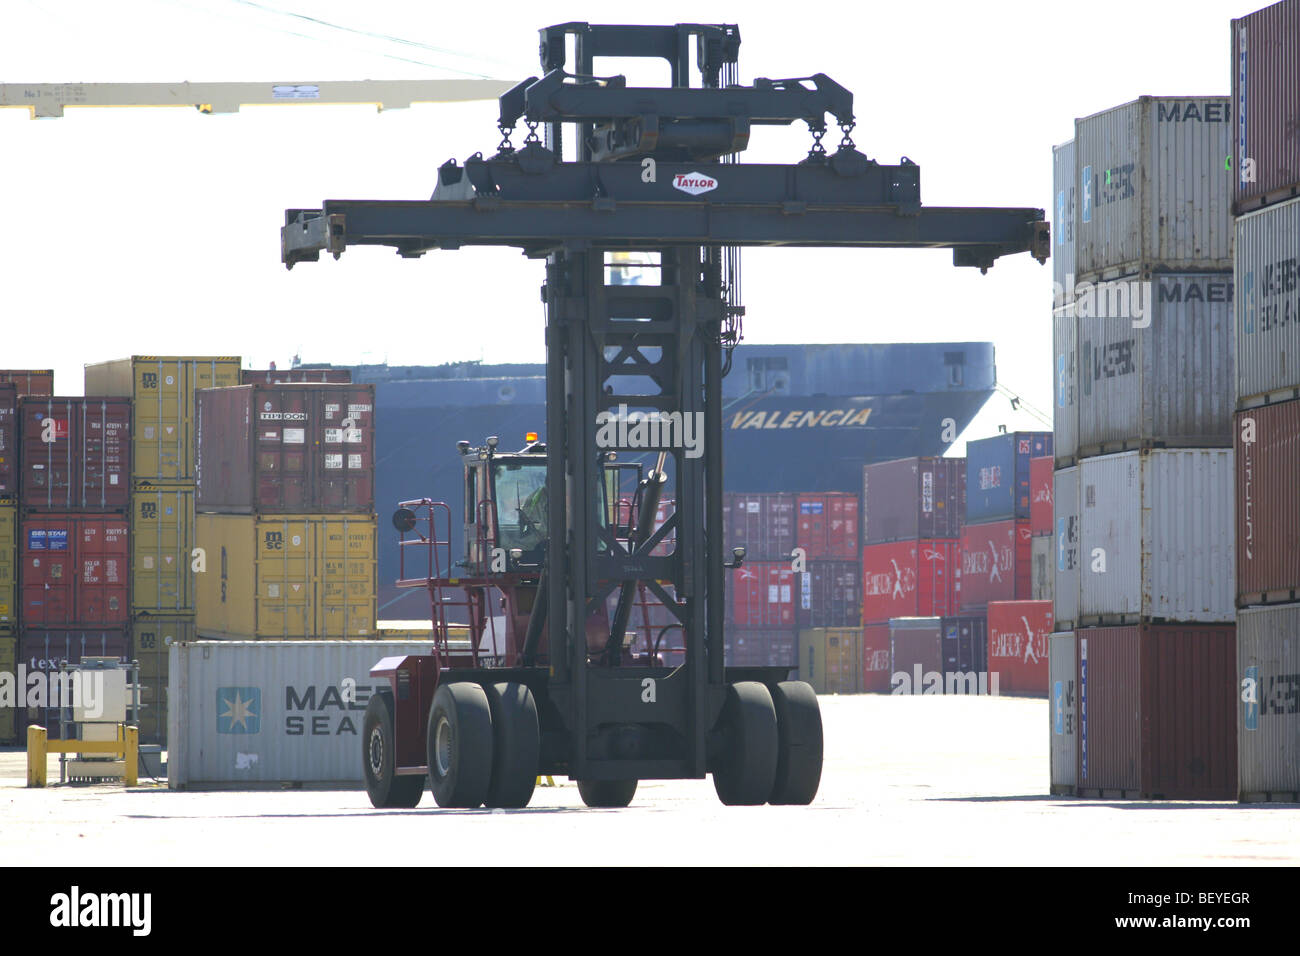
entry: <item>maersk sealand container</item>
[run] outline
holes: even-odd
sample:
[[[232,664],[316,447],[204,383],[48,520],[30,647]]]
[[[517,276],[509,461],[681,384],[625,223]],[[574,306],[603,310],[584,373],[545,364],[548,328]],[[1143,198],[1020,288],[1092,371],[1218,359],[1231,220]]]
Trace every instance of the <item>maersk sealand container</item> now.
[[[1076,231],[1077,183],[1075,164],[1075,144],[1072,140],[1053,148],[1053,178],[1054,218],[1052,222],[1052,255],[1054,290],[1053,308],[1058,308],[1067,304],[1068,298],[1064,290],[1069,287],[1076,268]]]
[[[966,525],[1011,519],[1028,519],[1030,515],[1030,459],[1052,454],[1052,434],[1047,432],[1013,432],[967,443],[967,486]]]
[[[1235,304],[1236,390],[1239,408],[1300,397],[1300,198],[1239,217],[1236,221]]]

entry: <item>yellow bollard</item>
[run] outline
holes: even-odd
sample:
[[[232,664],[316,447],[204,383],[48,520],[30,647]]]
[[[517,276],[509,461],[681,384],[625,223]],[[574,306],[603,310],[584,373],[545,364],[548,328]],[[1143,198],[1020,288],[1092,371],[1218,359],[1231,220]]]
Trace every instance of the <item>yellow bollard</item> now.
[[[125,726],[125,746],[124,760],[125,764],[124,773],[126,786],[131,787],[136,786],[138,781],[138,741],[139,731],[137,726]]]
[[[47,768],[47,729],[37,725],[29,725],[27,729],[27,787],[42,788],[46,786]]]

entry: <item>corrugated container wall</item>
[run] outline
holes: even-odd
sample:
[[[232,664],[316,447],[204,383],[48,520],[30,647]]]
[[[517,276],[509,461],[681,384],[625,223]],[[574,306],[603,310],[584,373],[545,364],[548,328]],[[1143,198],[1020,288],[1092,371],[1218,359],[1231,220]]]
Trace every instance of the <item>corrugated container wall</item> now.
[[[730,628],[725,630],[724,659],[727,666],[783,666],[792,668],[796,666],[797,647],[796,632],[789,628],[763,629],[750,629]],[[680,657],[669,660],[681,661]]]
[[[1054,618],[1058,628],[1067,629],[1075,627],[1078,622],[1082,556],[1080,552],[1079,471],[1077,466],[1056,471],[1054,482],[1054,511],[1056,527],[1053,548],[1054,581],[1053,586]]]
[[[1055,463],[1062,468],[1075,464],[1078,453],[1078,358],[1077,343],[1078,323],[1075,303],[1055,309],[1053,316],[1053,347],[1055,407],[1053,417],[1053,450]]]
[[[1077,630],[1080,715],[1079,732],[1079,792],[1080,796],[1202,800],[1232,799],[1237,792],[1236,723],[1237,698],[1235,626],[1146,625]]]
[[[724,545],[728,552],[734,547],[745,547],[747,560],[788,559],[795,545],[794,495],[781,493],[760,494],[728,493],[723,496]]]
[[[991,683],[993,673],[999,673],[998,686],[1002,694],[1028,696],[1045,696],[1048,691],[1048,637],[1054,629],[1051,604],[1046,601],[1009,601],[991,603],[988,608],[988,668]]]
[[[961,609],[965,611],[983,608],[993,601],[1024,600],[1030,597],[1032,586],[1032,540],[1029,521],[1008,521],[966,526],[961,545]]]
[[[1146,97],[1075,121],[1076,167],[1080,192],[1077,215],[1076,280],[1119,277],[1154,269],[1173,271],[1211,271],[1232,269],[1231,203],[1234,177],[1225,167],[1234,130],[1229,97]]]
[[[195,608],[192,564],[195,513],[193,485],[163,484],[138,483],[132,494],[131,518],[132,586],[132,608],[134,613],[170,615],[192,614]]]
[[[861,685],[861,691],[869,693],[888,693],[890,689],[890,624],[865,625],[862,629],[862,659],[863,671]]]
[[[373,385],[299,384],[200,390],[197,397],[196,460],[197,510],[231,513],[282,514],[315,512],[366,514],[374,512],[375,438]]]
[[[77,398],[23,398],[19,403],[22,478],[19,503],[26,509],[52,511],[101,511],[124,512],[128,509],[131,468],[130,431],[131,408],[129,400],[97,397]]]
[[[1065,305],[1067,296],[1065,290],[1071,286],[1076,267],[1075,250],[1076,246],[1077,182],[1075,163],[1075,144],[1073,140],[1053,148],[1053,176],[1054,218],[1051,225],[1053,241],[1052,257],[1054,290],[1053,308]]]
[[[1229,445],[1233,399],[1232,274],[1192,275],[1156,275],[1097,284],[1095,300],[1082,299],[1078,304],[1078,452],[1082,457],[1152,446],[1214,447]]]
[[[17,388],[17,397],[21,398],[25,396],[50,396],[54,395],[53,384],[53,370],[27,370],[9,369],[0,371],[0,383],[13,383]]]
[[[731,620],[740,628],[789,628],[792,632],[796,624],[795,609],[795,573],[788,562],[747,561],[732,573],[729,584]]]
[[[17,387],[11,383],[0,383],[0,498],[18,495],[21,477],[18,465],[19,440]]]
[[[193,616],[177,617],[151,617],[136,617],[132,622],[130,656],[138,663],[141,689],[141,713],[139,723],[141,742],[166,744],[166,739],[170,646],[174,643],[191,641],[197,638]]]
[[[370,678],[369,670],[381,657],[431,653],[431,643],[366,641],[224,642],[197,641],[170,646],[168,729],[168,786],[175,790],[204,784],[306,782],[361,783],[360,736],[364,712],[373,692],[389,686],[387,678]],[[355,699],[344,700],[345,681],[355,681]]]
[[[1052,503],[1053,489],[1054,459],[1050,456],[1030,459],[1031,496],[1030,511],[1031,534],[1036,537],[1053,534],[1053,507]]]
[[[818,694],[847,694],[860,692],[862,671],[862,630],[855,628],[813,628],[799,631],[798,640],[798,665],[800,679],[809,683]]]
[[[1238,407],[1300,397],[1300,198],[1241,217],[1236,220],[1235,315],[1236,385]]]
[[[976,674],[988,671],[988,620],[986,614],[945,617],[941,619],[943,670],[945,677],[950,674]]]
[[[17,721],[18,711],[16,707],[5,705],[0,707],[0,745],[7,745],[17,741]],[[17,660],[17,638],[10,636],[0,636],[0,673],[16,674]]]
[[[195,356],[134,356],[129,358],[87,365],[84,372],[85,394],[126,397],[132,400],[132,427],[133,477],[137,479],[168,480],[191,480],[194,476],[194,439],[195,393],[198,388],[236,386],[240,380],[240,358],[234,357]]]
[[[799,598],[796,620],[801,628],[846,627],[857,627],[861,622],[862,603],[860,590],[861,584],[861,564],[857,561],[822,560],[809,562],[807,571],[798,574]]]
[[[1077,732],[1078,712],[1076,658],[1076,641],[1074,631],[1052,633],[1049,638],[1048,649],[1051,710],[1049,717],[1050,763],[1050,793],[1072,795],[1076,792],[1078,768],[1078,736]]]
[[[961,534],[965,514],[966,458],[914,457],[878,463],[864,466],[862,500],[863,544],[874,544],[922,538],[957,538]]]
[[[862,615],[864,624],[882,623],[893,618],[954,614],[958,609],[961,596],[961,550],[959,541],[923,539],[865,546],[863,550],[863,602]]]
[[[1015,432],[967,442],[967,482],[965,523],[969,525],[1013,518],[1026,519],[1030,518],[1030,462],[1032,458],[1052,455],[1052,434],[1045,432]]]
[[[1236,590],[1238,605],[1288,602],[1300,599],[1300,400],[1242,411],[1236,418]]]
[[[68,629],[46,630],[25,627],[18,641],[18,663],[25,667],[29,674],[38,671],[47,673],[58,670],[61,661],[76,664],[86,657],[115,657],[124,662],[130,661],[128,636],[124,629]],[[44,707],[20,708],[17,715],[18,731],[20,739],[28,725],[36,723],[45,726],[50,737],[57,738],[60,733],[59,709]]]
[[[127,517],[112,515],[40,513],[26,515],[20,521],[19,543],[21,604],[19,614],[23,627],[123,627],[129,620],[129,577],[130,555]]]
[[[1141,621],[1228,622],[1235,618],[1234,561],[1233,458],[1232,449],[1157,449],[1084,459],[1080,467],[1081,537],[1080,601],[1079,616],[1084,625],[1134,623]]]
[[[1237,114],[1233,147],[1236,211],[1241,214],[1265,202],[1274,202],[1300,194],[1300,62],[1300,0],[1284,0],[1232,21],[1232,95]],[[1248,167],[1245,159],[1254,160]]]
[[[10,498],[0,502],[0,633],[7,633],[17,629],[19,621],[19,597],[18,584],[19,564],[17,551],[19,531],[19,511]]]
[[[1243,801],[1263,801],[1300,802],[1300,604],[1244,609],[1238,614],[1237,679],[1243,690],[1238,699],[1238,798]]]
[[[1054,601],[1056,535],[1038,536],[1033,538],[1031,545],[1031,588],[1030,599],[1037,600]]]
[[[890,619],[890,679],[891,693],[909,694],[942,693],[943,657],[942,623],[940,617],[902,617]]]
[[[291,383],[317,383],[350,384],[352,380],[351,370],[346,368],[309,368],[299,367],[284,370],[274,369],[242,369],[239,384],[248,385],[265,385]]]
[[[858,554],[859,522],[858,495],[850,493],[799,494],[796,498],[797,523],[796,546],[803,550],[805,559],[838,559],[856,561]]]

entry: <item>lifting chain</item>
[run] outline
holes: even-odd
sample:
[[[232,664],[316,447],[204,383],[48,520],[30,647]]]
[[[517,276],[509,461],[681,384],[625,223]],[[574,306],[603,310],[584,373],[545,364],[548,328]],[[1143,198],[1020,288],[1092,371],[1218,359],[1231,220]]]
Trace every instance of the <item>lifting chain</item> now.
[[[509,127],[504,124],[498,124],[498,128],[502,135],[502,140],[498,147],[498,154],[509,154],[515,152],[510,139],[514,127]]]
[[[539,123],[535,122],[525,121],[529,132],[525,138],[524,145],[541,143],[537,134],[537,130]]]
[[[825,148],[821,142],[827,130],[823,127],[810,127],[813,137],[813,144],[809,151],[809,158],[825,156],[826,152]]]
[[[855,127],[855,123],[851,119],[848,123],[839,123],[843,136],[839,144],[839,150],[853,150],[855,145],[851,137],[851,133]]]

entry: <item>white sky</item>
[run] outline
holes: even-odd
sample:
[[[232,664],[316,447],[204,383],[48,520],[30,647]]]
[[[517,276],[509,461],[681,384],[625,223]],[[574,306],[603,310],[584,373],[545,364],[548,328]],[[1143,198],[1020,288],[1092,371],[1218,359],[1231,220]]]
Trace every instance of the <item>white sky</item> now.
[[[132,354],[238,354],[259,367],[301,351],[303,361],[429,363],[472,358],[494,361],[542,361],[541,265],[509,250],[461,250],[404,261],[387,249],[358,249],[286,272],[279,262],[279,231],[285,207],[316,207],[326,198],[428,198],[438,164],[496,148],[495,102],[421,106],[378,114],[373,107],[285,106],[206,116],[189,109],[75,109],[60,119],[30,120],[25,109],[0,110],[0,367],[54,367],[59,394],[82,393],[82,364]],[[536,28],[558,22],[739,22],[741,80],[826,73],[854,92],[858,148],[885,163],[906,155],[921,165],[924,204],[1040,206],[1052,217],[1050,147],[1073,137],[1073,119],[1144,95],[1209,95],[1229,92],[1229,20],[1265,5],[1264,0],[1138,0],[1098,9],[1041,0],[832,4],[744,3],[495,2],[489,5],[372,0],[365,4],[317,0],[4,0],[0,5],[0,82],[311,81],[489,76],[513,81],[538,72]],[[1000,381],[1045,412],[1052,405],[1050,271],[1024,255],[1002,259],[987,275],[951,266],[950,253],[937,251],[746,250],[744,263],[747,343],[991,340],[997,345]],[[805,154],[810,137],[801,125],[790,130],[757,129],[748,160],[793,163]],[[1040,425],[995,396],[967,436]],[[406,45],[321,26],[287,13],[414,41]]]

